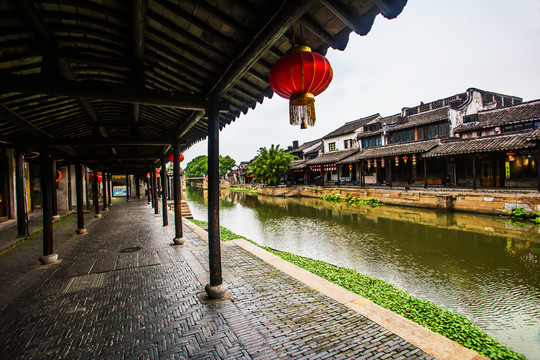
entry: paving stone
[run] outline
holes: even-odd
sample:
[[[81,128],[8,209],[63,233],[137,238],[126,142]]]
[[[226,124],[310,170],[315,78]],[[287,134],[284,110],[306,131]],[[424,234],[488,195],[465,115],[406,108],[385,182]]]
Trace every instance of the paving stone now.
[[[0,358],[40,359],[59,358],[82,359],[106,358],[115,359],[131,358],[146,359],[283,359],[290,358],[325,359],[381,357],[411,359],[432,359],[428,355],[380,326],[274,268],[237,246],[222,246],[224,278],[234,299],[211,305],[202,305],[196,295],[205,288],[191,267],[208,268],[208,254],[205,243],[184,225],[185,246],[170,246],[174,233],[174,226],[162,227],[161,216],[156,217],[146,201],[115,202],[109,211],[88,226],[88,234],[81,236],[69,235],[67,239],[61,239],[63,263],[36,271],[24,266],[10,267],[9,281],[0,286],[3,291],[19,290],[13,283],[17,277],[31,276],[37,279],[22,293],[11,294],[13,299],[0,313]],[[29,248],[0,254],[0,272],[8,269],[7,265],[34,258]]]

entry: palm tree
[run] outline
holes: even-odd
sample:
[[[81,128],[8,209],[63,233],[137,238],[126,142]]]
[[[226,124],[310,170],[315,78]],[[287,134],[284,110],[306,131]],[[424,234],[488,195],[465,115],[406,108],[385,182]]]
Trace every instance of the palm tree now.
[[[269,149],[262,147],[258,149],[258,155],[249,168],[253,175],[253,179],[256,181],[264,182],[270,185],[274,185],[278,183],[281,178],[286,174],[289,168],[289,165],[295,157],[291,154],[283,151],[278,144],[276,147],[273,143]]]

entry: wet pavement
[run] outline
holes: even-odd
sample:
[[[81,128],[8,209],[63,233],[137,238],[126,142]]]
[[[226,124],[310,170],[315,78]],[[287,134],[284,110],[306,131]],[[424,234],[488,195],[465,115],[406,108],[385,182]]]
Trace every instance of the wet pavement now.
[[[163,228],[161,215],[155,215],[145,200],[115,201],[109,211],[87,225],[88,234],[75,236],[76,216],[72,213],[55,225],[55,249],[62,261],[57,265],[40,266],[41,242],[36,239],[26,241],[0,254],[0,278],[8,277],[12,280],[0,282],[0,359],[103,358],[182,359],[186,358],[273,359],[279,358],[432,359],[426,353],[374,322],[281,271],[239,246],[226,243],[222,246],[223,276],[229,287],[231,299],[216,303],[206,301],[203,290],[207,277],[208,252],[206,242],[184,225],[185,246],[172,246],[173,224]],[[170,225],[174,219],[170,213]]]

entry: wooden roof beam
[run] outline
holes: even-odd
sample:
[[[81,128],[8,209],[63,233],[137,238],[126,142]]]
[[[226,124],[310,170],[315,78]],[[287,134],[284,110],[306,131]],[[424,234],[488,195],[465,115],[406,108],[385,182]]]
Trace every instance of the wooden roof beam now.
[[[258,31],[248,37],[250,40],[241,53],[240,51],[238,57],[234,58],[222,73],[223,74],[217,81],[213,87],[208,91],[209,97],[222,97],[239,78],[244,75],[263,54],[266,51],[271,48],[276,41],[301,17],[307,12],[315,0],[288,0],[282,4],[278,11],[269,18]]]
[[[136,137],[132,138],[120,137],[94,138],[82,137],[71,137],[67,138],[53,138],[47,141],[50,145],[74,145],[84,147],[89,146],[162,146],[166,146],[172,144],[173,140],[172,138],[166,138],[162,137],[156,138],[140,138]]]
[[[102,82],[86,81],[73,81],[63,80],[51,81],[40,76],[26,75],[0,74],[0,91],[7,92],[17,92],[29,94],[36,94],[96,99],[101,100],[172,107],[193,110],[203,110],[205,107],[206,99],[202,97],[189,94],[176,94],[168,92],[158,92],[145,89],[143,90],[134,89],[130,87]]]
[[[147,18],[147,0],[136,0],[131,3],[133,4],[131,9],[132,43],[133,53],[135,61],[132,69],[134,86],[138,89],[145,89],[144,78],[144,59],[145,37]],[[137,135],[139,130],[140,103],[132,103],[132,109],[133,135]]]

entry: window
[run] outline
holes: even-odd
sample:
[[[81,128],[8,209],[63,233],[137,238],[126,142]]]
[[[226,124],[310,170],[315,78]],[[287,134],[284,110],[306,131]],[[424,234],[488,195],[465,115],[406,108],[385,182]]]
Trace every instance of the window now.
[[[349,140],[344,140],[344,149],[352,148],[352,139],[347,139]]]
[[[336,144],[337,143],[333,142],[328,144],[329,150],[330,151],[335,151],[336,149]]]
[[[367,148],[381,145],[381,137],[379,136],[375,137],[366,138],[362,140],[363,148]]]

